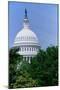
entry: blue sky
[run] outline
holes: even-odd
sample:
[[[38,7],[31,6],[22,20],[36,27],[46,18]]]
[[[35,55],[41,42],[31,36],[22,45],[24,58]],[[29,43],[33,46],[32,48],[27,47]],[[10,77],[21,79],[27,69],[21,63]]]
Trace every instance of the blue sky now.
[[[8,23],[9,27],[9,48],[11,48],[13,46],[14,40],[16,36],[16,35],[23,27],[23,23],[25,8],[27,9],[28,15],[29,20],[32,31],[35,32],[38,37],[41,48],[47,48],[47,47],[52,45],[56,46],[57,45],[58,33],[58,28],[57,30],[58,26],[58,17],[57,19],[58,15],[58,5],[56,4],[43,4],[37,3],[39,4],[35,3],[31,3],[17,2],[9,2],[8,6],[9,10],[8,8],[9,12],[8,10],[9,25]]]

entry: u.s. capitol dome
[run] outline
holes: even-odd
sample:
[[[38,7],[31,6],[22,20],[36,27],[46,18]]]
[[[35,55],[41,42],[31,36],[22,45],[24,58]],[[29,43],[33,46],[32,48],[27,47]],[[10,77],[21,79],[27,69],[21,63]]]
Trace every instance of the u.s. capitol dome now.
[[[23,55],[23,60],[24,60],[30,63],[31,62],[31,58],[35,56],[36,54],[37,56],[37,53],[40,47],[38,39],[36,35],[31,29],[29,25],[29,21],[27,15],[27,11],[25,8],[25,15],[23,25],[22,31],[21,29],[17,34],[14,42],[14,46],[19,47],[19,52],[17,52],[21,55]]]

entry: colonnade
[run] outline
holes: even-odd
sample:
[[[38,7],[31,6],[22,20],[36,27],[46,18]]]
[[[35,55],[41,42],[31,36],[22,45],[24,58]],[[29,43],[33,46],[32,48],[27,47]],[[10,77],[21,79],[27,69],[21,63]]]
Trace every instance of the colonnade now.
[[[28,61],[26,62],[31,63],[31,61],[32,57],[27,56],[23,56],[23,61]]]

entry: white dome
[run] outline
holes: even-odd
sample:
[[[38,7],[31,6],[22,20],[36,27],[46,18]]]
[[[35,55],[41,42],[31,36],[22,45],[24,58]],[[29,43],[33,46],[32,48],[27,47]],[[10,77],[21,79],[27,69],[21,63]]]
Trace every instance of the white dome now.
[[[23,29],[18,32],[15,39],[14,44],[14,46],[18,46],[19,48],[18,54],[19,52],[19,54],[24,56],[22,57],[27,61],[28,59],[29,63],[32,56],[33,58],[37,53],[40,47],[39,44],[38,39],[35,33],[30,29],[29,25],[29,21],[27,16],[27,12],[25,8],[25,16],[24,21],[24,25]]]
[[[36,34],[33,32],[28,28],[23,28],[16,36],[14,44],[17,44],[17,46],[24,44],[26,45],[27,44],[32,45],[30,44],[36,45],[34,44],[38,45],[38,40]]]
[[[37,36],[36,35],[30,28],[29,25],[29,21],[27,15],[27,11],[25,9],[25,16],[24,21],[24,25],[23,29],[19,32],[17,34],[14,42],[14,46],[29,45],[34,45],[38,46],[39,45]]]

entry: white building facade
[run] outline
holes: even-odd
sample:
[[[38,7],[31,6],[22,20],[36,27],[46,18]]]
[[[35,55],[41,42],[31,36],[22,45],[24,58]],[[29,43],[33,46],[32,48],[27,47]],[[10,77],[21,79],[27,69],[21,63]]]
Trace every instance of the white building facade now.
[[[37,53],[40,47],[38,39],[36,35],[31,29],[29,25],[29,21],[27,15],[27,11],[25,8],[25,15],[24,19],[23,26],[22,30],[19,31],[16,36],[14,43],[14,47],[17,46],[15,47],[19,47],[19,52],[17,52],[21,55],[23,55],[23,60],[27,61],[27,62],[31,63],[31,58],[35,56],[36,54],[37,56]]]

